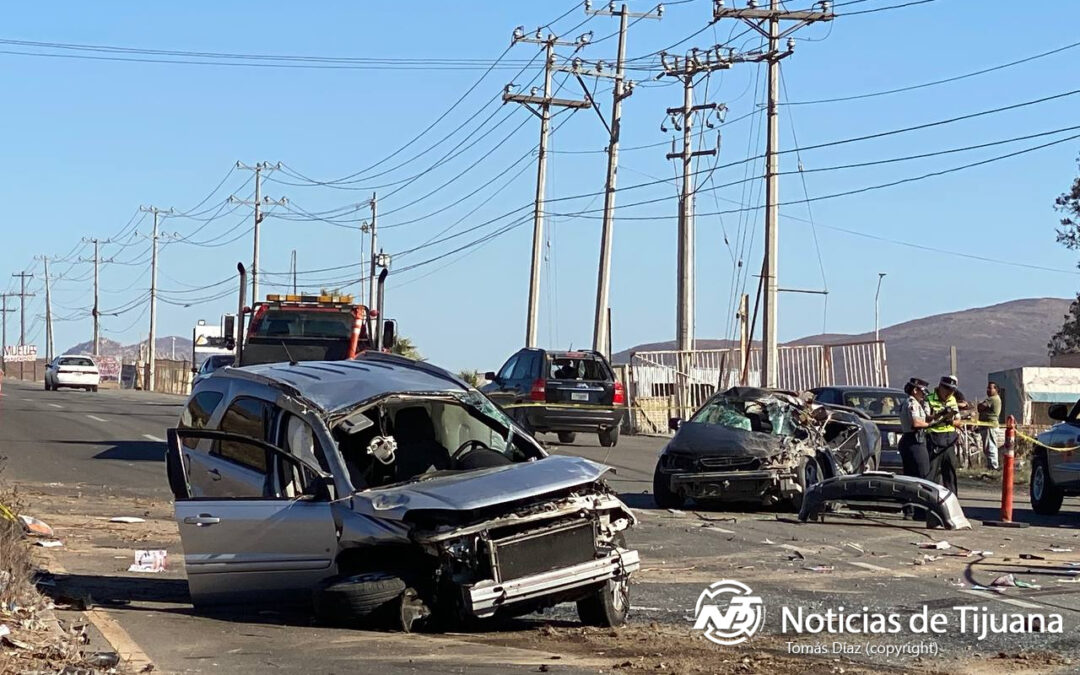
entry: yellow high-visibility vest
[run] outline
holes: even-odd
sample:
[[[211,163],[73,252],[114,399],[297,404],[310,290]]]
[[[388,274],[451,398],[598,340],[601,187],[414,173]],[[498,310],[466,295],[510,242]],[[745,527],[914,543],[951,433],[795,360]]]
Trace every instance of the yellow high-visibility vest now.
[[[959,413],[959,407],[955,395],[950,394],[946,400],[943,401],[939,398],[936,389],[928,394],[926,401],[932,416],[939,414],[943,409],[951,409]],[[952,422],[940,422],[928,428],[928,431],[932,433],[945,433],[957,431]]]

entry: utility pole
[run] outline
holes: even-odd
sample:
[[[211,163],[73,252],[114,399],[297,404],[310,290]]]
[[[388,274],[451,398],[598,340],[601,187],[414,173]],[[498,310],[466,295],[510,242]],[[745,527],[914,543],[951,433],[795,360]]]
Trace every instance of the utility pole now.
[[[0,329],[0,363],[3,363],[4,355],[7,345],[7,312],[15,312],[14,308],[8,308],[7,301],[9,297],[15,297],[19,294],[9,293],[0,294],[0,322],[2,322],[2,329]]]
[[[374,323],[369,321],[371,312],[376,306],[376,275],[377,241],[377,194],[373,193],[370,203],[371,219],[368,228],[370,232],[370,255],[368,260],[369,272],[369,295],[368,299],[369,331],[369,336],[374,340]]]
[[[253,206],[254,214],[253,245],[253,257],[250,269],[252,293],[252,303],[258,302],[258,270],[260,247],[260,225],[264,217],[262,210],[262,205],[287,205],[287,199],[283,198],[276,200],[261,196],[261,183],[264,172],[269,172],[281,168],[281,163],[257,162],[254,166],[249,166],[237,161],[236,168],[254,171],[255,177],[255,193],[253,202],[237,198],[234,194],[229,197],[229,202]]]
[[[751,347],[750,336],[749,313],[749,295],[744,293],[741,297],[737,317],[739,321],[740,329],[740,340],[739,383],[742,387],[747,385],[745,373],[743,366],[747,361],[748,354]]]
[[[26,279],[33,278],[33,274],[24,272],[14,273],[11,276],[20,278],[20,292],[17,294],[20,298],[20,333],[19,346],[25,345],[25,316],[26,310],[25,301],[27,297],[33,297],[34,293],[26,293]]]
[[[767,114],[768,130],[766,154],[766,195],[763,339],[763,387],[777,387],[779,377],[777,344],[778,304],[778,256],[779,180],[778,163],[779,131],[778,112],[780,61],[793,53],[794,39],[789,37],[786,50],[780,51],[780,40],[806,25],[820,21],[831,21],[834,17],[829,0],[822,0],[816,5],[820,10],[804,10],[790,11],[782,9],[780,0],[769,0],[769,9],[757,9],[753,0],[746,9],[725,9],[722,0],[714,0],[713,21],[725,18],[738,18],[769,40],[768,51],[742,60],[764,62],[768,64],[768,101]],[[790,21],[795,23],[781,31],[781,21]]]
[[[580,59],[574,59],[570,72],[574,73],[609,134],[607,171],[606,176],[604,209],[598,271],[597,294],[594,320],[593,349],[603,353],[610,359],[610,327],[609,314],[611,251],[613,231],[619,141],[621,128],[621,105],[623,100],[632,94],[634,82],[625,80],[625,64],[626,38],[629,18],[645,18],[660,19],[663,12],[663,5],[658,6],[655,12],[641,13],[630,13],[625,3],[615,12],[613,1],[605,10],[591,10],[591,1],[585,0],[586,15],[599,16],[618,16],[620,20],[619,35],[610,120],[604,118],[581,78],[582,74],[597,77],[612,77],[603,71],[603,62],[597,62],[593,70],[582,72]]]
[[[96,238],[84,238],[83,241],[94,245],[94,257],[90,260],[94,266],[94,289],[92,314],[93,324],[93,355],[98,357],[100,350],[100,319],[99,296],[99,266],[101,262],[99,252],[99,245],[102,243],[109,243],[107,240],[103,242]]]
[[[148,367],[146,386],[146,391],[153,391],[155,384],[156,351],[155,347],[156,333],[157,281],[157,266],[159,230],[159,218],[161,214],[169,215],[174,211],[170,208],[166,211],[154,206],[145,207],[140,205],[140,211],[152,213],[153,217],[153,229],[151,237],[151,278],[150,295],[148,347],[148,355],[147,359]]]
[[[50,290],[51,286],[48,265],[48,257],[43,255],[41,258],[44,265],[45,303],[46,339],[46,361],[51,361],[53,357],[54,344],[53,333],[53,327],[51,307],[51,294]]]
[[[693,147],[695,118],[700,116],[703,126],[715,128],[712,118],[722,123],[726,107],[715,103],[693,104],[694,79],[700,74],[730,68],[732,63],[731,56],[717,47],[704,51],[693,49],[681,60],[675,56],[670,64],[665,53],[660,54],[663,71],[659,77],[672,76],[681,80],[684,87],[683,106],[675,108],[668,108],[666,112],[675,128],[682,131],[682,149],[665,154],[668,160],[678,159],[681,163],[682,181],[679,202],[677,262],[676,347],[678,353],[678,377],[676,397],[680,416],[686,418],[694,409],[690,384],[694,343],[695,275],[694,194],[696,190],[692,167],[694,157],[715,155],[718,151],[719,139],[716,148],[695,151]],[[661,130],[667,131],[662,123]]]
[[[297,294],[297,264],[296,251],[294,248],[291,253],[291,265],[292,277],[293,295]]]
[[[534,224],[528,302],[525,347],[537,346],[537,329],[539,313],[540,270],[542,262],[544,205],[546,180],[547,146],[550,127],[551,107],[555,106],[576,109],[589,107],[593,104],[588,100],[557,99],[552,96],[552,75],[555,68],[555,55],[554,50],[556,46],[573,46],[579,49],[587,43],[585,36],[581,36],[574,43],[561,41],[551,33],[545,37],[540,27],[532,38],[525,35],[523,27],[518,26],[513,33],[512,44],[522,42],[543,45],[545,52],[544,83],[542,95],[538,95],[538,89],[534,87],[529,95],[512,93],[514,83],[507,84],[502,98],[504,102],[516,102],[524,105],[541,120],[534,216]]]
[[[694,342],[694,261],[694,194],[696,190],[691,161],[696,157],[717,155],[717,148],[694,151],[693,136],[696,116],[707,128],[713,128],[712,116],[722,123],[726,107],[721,104],[709,103],[693,105],[694,80],[700,74],[730,68],[733,61],[717,47],[705,51],[693,49],[681,60],[676,56],[670,64],[666,54],[661,53],[663,75],[679,78],[684,84],[684,98],[682,107],[666,109],[674,128],[682,131],[682,148],[666,154],[666,159],[681,161],[682,183],[679,202],[677,272],[676,347],[682,353],[692,351]]]

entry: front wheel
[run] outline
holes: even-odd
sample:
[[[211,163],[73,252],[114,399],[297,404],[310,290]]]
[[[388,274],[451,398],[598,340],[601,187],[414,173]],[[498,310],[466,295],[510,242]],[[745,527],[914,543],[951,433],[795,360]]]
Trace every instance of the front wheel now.
[[[685,501],[682,495],[675,492],[671,489],[670,477],[659,470],[659,463],[654,471],[653,484],[653,496],[656,506],[660,508],[673,509],[677,509],[682,507]]]
[[[600,430],[598,435],[600,444],[604,447],[613,447],[617,444],[619,437],[619,426],[615,426],[608,429],[604,429]]]
[[[803,500],[806,494],[811,487],[822,480],[822,474],[820,465],[815,457],[804,455],[799,460],[795,479],[801,488],[799,493],[791,497],[790,500],[792,506],[796,512],[801,511]]]
[[[577,602],[578,615],[582,623],[592,626],[605,627],[613,627],[625,624],[629,610],[629,587],[628,580],[624,577],[616,579],[610,579],[588,596]]]
[[[1041,454],[1033,456],[1029,486],[1029,496],[1032,509],[1039,515],[1056,515],[1060,510],[1064,497],[1064,491],[1053,483],[1050,473],[1047,458]]]

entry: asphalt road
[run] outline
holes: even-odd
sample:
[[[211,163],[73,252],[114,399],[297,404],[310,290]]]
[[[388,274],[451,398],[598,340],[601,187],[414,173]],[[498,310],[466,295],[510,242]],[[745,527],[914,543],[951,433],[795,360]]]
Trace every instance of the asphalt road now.
[[[486,673],[551,671],[563,673],[609,671],[629,652],[581,639],[571,608],[559,607],[546,617],[533,617],[488,631],[447,635],[399,635],[315,626],[308,617],[269,607],[253,607],[229,614],[199,615],[188,605],[181,553],[165,482],[162,437],[179,413],[180,398],[136,392],[44,392],[40,386],[6,381],[0,399],[0,455],[7,456],[3,480],[18,484],[25,510],[52,523],[65,547],[48,551],[58,603],[90,596],[101,642],[106,638],[134,663],[152,662],[159,672],[289,672]],[[787,641],[804,646],[831,645],[835,636],[784,634],[781,607],[823,612],[841,606],[912,615],[926,607],[947,612],[956,605],[984,606],[993,612],[1060,612],[1066,632],[992,635],[983,640],[956,630],[957,614],[951,614],[953,630],[940,635],[903,634],[870,642],[935,642],[938,659],[849,655],[853,668],[906,670],[930,665],[954,672],[977,672],[982,659],[1031,649],[1038,653],[1080,654],[1080,584],[1069,562],[1080,561],[1080,500],[1068,500],[1062,515],[1044,519],[1027,511],[1025,495],[1018,495],[1017,519],[1033,525],[1020,531],[982,527],[976,520],[996,513],[996,486],[963,485],[964,508],[976,529],[963,532],[932,531],[888,515],[829,517],[825,523],[800,524],[785,512],[656,510],[650,496],[652,469],[663,438],[623,437],[615,449],[601,448],[593,437],[579,436],[576,443],[552,451],[586,456],[614,467],[609,482],[637,512],[641,523],[627,538],[642,553],[643,569],[634,577],[632,627],[644,667],[677,662],[681,652],[704,645],[720,658],[733,652],[689,637],[693,608],[702,589],[719,579],[735,579],[750,585],[767,606],[763,634],[748,645],[755,652],[785,653]],[[157,576],[127,573],[134,549],[168,549],[171,569]],[[1006,572],[1042,588],[981,589]],[[144,524],[116,525],[106,521],[117,514],[145,517]],[[922,550],[916,544],[942,540],[952,543],[948,550]],[[658,647],[647,636],[665,631],[676,636]],[[1042,672],[1074,672],[1072,664],[1051,663]],[[960,558],[958,547],[992,553]],[[1075,551],[1053,553],[1051,546]]]

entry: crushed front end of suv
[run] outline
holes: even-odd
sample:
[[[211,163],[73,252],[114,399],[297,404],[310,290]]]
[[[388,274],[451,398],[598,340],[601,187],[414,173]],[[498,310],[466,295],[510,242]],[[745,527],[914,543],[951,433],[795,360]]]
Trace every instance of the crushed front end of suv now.
[[[876,466],[881,444],[879,431],[867,415],[851,408],[814,404],[788,392],[738,386],[713,396],[687,421],[671,420],[677,431],[660,455],[654,474],[654,501],[663,508],[678,508],[689,498],[699,502],[739,502],[769,505],[786,502],[798,511],[809,486],[829,477],[857,473]]]
[[[441,369],[399,357],[370,353],[348,361],[262,365],[218,371],[196,385],[177,428],[169,430],[168,469],[183,546],[191,596],[194,604],[311,601],[318,617],[331,622],[377,621],[409,631],[417,621],[451,627],[475,618],[531,613],[564,602],[576,602],[581,620],[606,627],[624,622],[629,606],[628,578],[640,565],[637,551],[626,548],[623,535],[636,518],[603,481],[608,467],[581,458],[550,456],[482,394]]]

